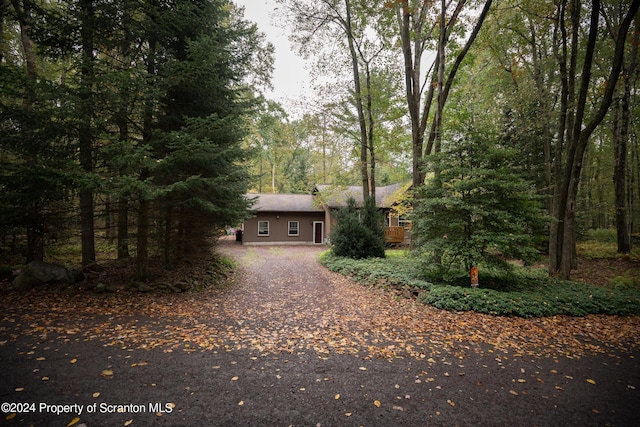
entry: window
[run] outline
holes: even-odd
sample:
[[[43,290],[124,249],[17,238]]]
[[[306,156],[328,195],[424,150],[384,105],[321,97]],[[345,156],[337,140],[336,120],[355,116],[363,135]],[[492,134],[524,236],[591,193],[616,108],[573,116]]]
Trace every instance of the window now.
[[[400,215],[398,221],[398,225],[401,227],[405,228],[406,230],[410,230],[411,228],[411,220],[408,220],[405,215]]]
[[[258,236],[269,236],[269,221],[258,221]]]
[[[288,224],[288,235],[291,236],[298,236],[299,234],[299,221],[289,221]]]

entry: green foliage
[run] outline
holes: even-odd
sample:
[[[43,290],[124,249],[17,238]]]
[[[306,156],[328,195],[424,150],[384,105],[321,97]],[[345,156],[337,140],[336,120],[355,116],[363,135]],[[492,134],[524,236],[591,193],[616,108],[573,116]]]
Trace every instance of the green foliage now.
[[[636,291],[640,291],[640,277],[638,277],[637,272],[630,271],[618,276],[611,279],[609,284],[612,288],[617,289],[635,289]]]
[[[349,198],[347,202],[347,207],[341,209],[336,213],[337,225],[332,229],[331,234],[332,250],[337,256],[341,256],[356,259],[375,257],[384,257],[384,230],[383,219],[372,198],[368,198],[365,202],[363,209],[359,212],[356,207],[356,203],[353,198]]]
[[[617,250],[617,244],[614,237],[614,241],[598,240],[590,240],[577,243],[577,247],[580,255],[588,259],[607,259],[625,257],[631,256],[630,257],[635,260],[640,260],[640,248],[633,248],[630,254],[620,254]]]
[[[509,270],[508,259],[516,259],[531,262],[537,258],[533,231],[540,229],[545,218],[530,184],[521,177],[513,161],[517,153],[505,146],[500,146],[489,132],[480,132],[472,126],[465,130],[465,135],[453,139],[441,153],[430,156],[428,167],[432,178],[418,191],[417,206],[413,214],[414,226],[412,232],[417,244],[419,253],[444,274],[451,269],[469,270],[471,266],[479,264]]]
[[[357,281],[369,284],[380,284],[397,288],[408,287],[421,292],[419,297],[420,301],[438,308],[454,311],[471,311],[502,316],[539,317],[558,315],[583,316],[589,314],[640,315],[640,288],[632,286],[619,286],[614,289],[592,286],[578,282],[562,281],[549,278],[542,270],[528,269],[517,269],[506,275],[503,271],[485,273],[481,271],[480,280],[480,288],[470,288],[467,274],[459,273],[446,282],[432,282],[422,274],[423,267],[420,260],[414,257],[388,257],[384,259],[367,259],[355,260],[339,257],[329,252],[324,252],[320,258],[321,263],[331,270],[351,277]]]
[[[327,251],[321,254],[320,258],[320,262],[330,270],[351,277],[360,282],[368,284],[375,284],[377,280],[381,280],[388,284],[397,285],[408,285],[417,289],[430,289],[432,284],[420,278],[418,273],[420,264],[416,258],[396,256],[397,252],[387,250],[386,258],[350,259],[350,258],[337,256],[333,251]],[[394,252],[394,255],[388,254],[390,252]]]

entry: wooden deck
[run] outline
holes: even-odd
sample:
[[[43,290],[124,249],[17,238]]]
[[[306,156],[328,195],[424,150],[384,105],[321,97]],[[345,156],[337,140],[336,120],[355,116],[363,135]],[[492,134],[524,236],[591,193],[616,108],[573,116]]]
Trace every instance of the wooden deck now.
[[[400,243],[400,244],[404,242],[405,232],[404,227],[396,226],[387,226],[385,232],[385,239],[386,243]]]

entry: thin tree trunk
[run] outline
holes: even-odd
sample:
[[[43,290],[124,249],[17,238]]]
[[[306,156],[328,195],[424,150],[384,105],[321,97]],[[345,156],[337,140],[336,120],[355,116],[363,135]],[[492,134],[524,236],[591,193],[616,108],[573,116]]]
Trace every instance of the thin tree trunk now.
[[[352,68],[354,80],[354,93],[356,100],[356,106],[360,131],[360,166],[363,191],[363,198],[366,199],[370,193],[370,180],[368,170],[368,144],[367,129],[362,98],[362,92],[359,67],[358,56],[354,42],[354,36],[352,31],[351,10],[350,0],[344,0],[346,11],[346,16],[344,24],[345,30],[347,36],[348,44],[352,62]]]
[[[434,68],[432,82],[429,86],[421,111],[422,93],[423,88],[420,81],[422,54],[427,41],[430,36],[424,33],[424,26],[426,21],[427,9],[431,4],[424,1],[420,7],[414,8],[410,5],[408,0],[402,0],[397,10],[397,17],[402,45],[404,65],[405,88],[412,135],[412,179],[414,188],[421,186],[426,176],[423,167],[425,157],[430,155],[441,132],[442,113],[448,94],[460,65],[474,41],[485,19],[492,4],[492,0],[486,2],[473,30],[463,49],[458,55],[448,75],[446,84],[444,80],[444,68],[446,64],[440,63],[451,31],[467,1],[463,0],[458,2],[449,22],[445,22],[446,16],[446,1],[441,1],[441,27],[438,45],[438,54],[433,65]],[[441,88],[438,99],[439,111],[432,122],[428,140],[425,148],[425,135],[436,87]],[[412,53],[412,36],[413,38],[413,56]]]
[[[173,219],[171,203],[168,199],[166,202],[165,216],[164,239],[164,269],[170,269],[172,264],[172,255],[175,257],[175,254],[172,254],[172,226]]]
[[[559,194],[556,194],[557,227],[552,227],[556,234],[550,236],[550,257],[552,245],[560,245],[554,249],[555,260],[550,258],[550,270],[552,274],[556,274],[565,279],[569,279],[571,271],[575,265],[576,254],[575,245],[575,229],[576,199],[584,155],[591,135],[604,118],[612,102],[614,92],[622,67],[626,38],[632,20],[640,6],[640,0],[634,0],[618,30],[612,67],[597,111],[585,126],[583,120],[591,76],[591,69],[598,30],[600,4],[599,0],[593,0],[592,6],[589,35],[586,47],[581,52],[584,57],[579,90],[575,106],[575,114],[569,114],[571,126],[567,126],[567,137],[568,147],[565,170],[563,176]],[[578,15],[580,6],[577,2],[573,4],[571,21],[579,20]],[[574,49],[572,53],[572,58],[578,54]],[[577,46],[577,41],[573,40],[571,44]]]
[[[140,201],[138,209],[137,226],[136,272],[135,275],[135,279],[138,280],[146,281],[150,278],[149,265],[149,251],[150,211],[151,202],[144,199]]]
[[[146,281],[150,278],[149,263],[149,243],[150,221],[151,197],[143,193],[139,197],[137,225],[136,272],[134,277],[138,280]],[[143,144],[150,144],[153,132],[153,100],[147,100],[144,108],[143,127]],[[147,74],[150,79],[156,74],[156,63],[155,52],[157,40],[153,34],[149,37],[149,51],[147,59]],[[139,182],[145,182],[150,176],[150,172],[144,165],[139,175]]]
[[[129,200],[128,196],[120,195],[117,201],[117,230],[116,234],[117,242],[117,259],[121,260],[130,258],[129,247]],[[129,143],[129,129],[127,119],[126,101],[121,100],[122,104],[119,108],[116,118],[119,131],[119,141],[122,143]]]
[[[629,66],[624,66],[623,73],[624,77],[622,81],[621,94],[618,104],[614,109],[614,120],[613,138],[615,159],[614,168],[615,204],[615,215],[617,235],[617,252],[622,253],[631,253],[631,222],[632,212],[630,208],[631,202],[627,189],[627,166],[628,144],[630,134],[629,127],[631,120],[631,95],[634,75],[636,74],[639,38],[638,25],[640,18],[635,17],[635,31],[633,32],[631,45],[632,49],[629,58]]]
[[[376,185],[375,181],[376,177],[376,167],[375,160],[376,162],[374,139],[374,132],[375,122],[373,114],[371,78],[371,74],[368,61],[366,64],[366,86],[367,90],[366,94],[367,100],[368,140],[369,162],[369,189],[370,193],[367,195],[375,200]]]
[[[9,0],[0,0],[0,37],[4,35],[5,16],[7,16],[9,7]],[[4,54],[3,50],[0,49],[0,63],[2,63],[4,58]]]
[[[80,102],[78,138],[80,166],[87,175],[93,173],[93,139],[92,132],[93,110],[94,58],[93,20],[95,11],[94,10],[93,0],[82,0],[80,4],[82,15],[82,27],[80,32],[82,43],[82,54],[81,77],[79,94]],[[93,190],[86,185],[79,190],[80,207],[82,265],[87,265],[95,262],[95,244],[94,211]]]
[[[129,249],[128,220],[129,203],[127,198],[123,196],[118,200],[117,241],[117,259],[121,260],[130,258]]]
[[[27,82],[22,102],[24,109],[29,112],[33,109],[36,99],[34,87],[37,81],[38,75],[37,56],[30,36],[32,21],[31,13],[33,4],[29,1],[20,2],[17,0],[11,0],[19,24],[22,48],[25,63]],[[38,200],[35,200],[26,207],[28,222],[26,227],[27,239],[27,261],[44,261],[44,227],[42,215],[42,207]],[[28,127],[22,130],[22,136],[25,146],[37,146],[33,141],[35,136],[31,129]],[[38,152],[32,152],[27,159],[27,163],[35,167],[38,161]],[[3,16],[9,4],[2,2]]]

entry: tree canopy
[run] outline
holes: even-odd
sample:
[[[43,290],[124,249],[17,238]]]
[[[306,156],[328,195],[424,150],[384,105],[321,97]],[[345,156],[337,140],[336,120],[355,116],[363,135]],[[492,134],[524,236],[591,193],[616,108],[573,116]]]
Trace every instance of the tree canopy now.
[[[53,233],[71,229],[74,217],[81,221],[82,264],[96,261],[94,242],[97,234],[117,235],[119,256],[128,257],[130,228],[136,237],[137,278],[149,279],[148,258],[155,254],[163,256],[165,267],[179,260],[201,244],[201,239],[227,225],[243,221],[251,204],[245,197],[250,177],[245,164],[246,154],[241,143],[247,132],[247,117],[254,109],[263,87],[269,84],[273,47],[264,42],[255,24],[244,20],[242,10],[225,0],[114,2],[90,0],[39,3],[25,0],[2,3],[2,32],[0,106],[2,113],[0,197],[3,241],[28,239],[27,259],[42,259],[47,242],[55,238]],[[57,225],[53,219],[69,217],[70,223]]]

